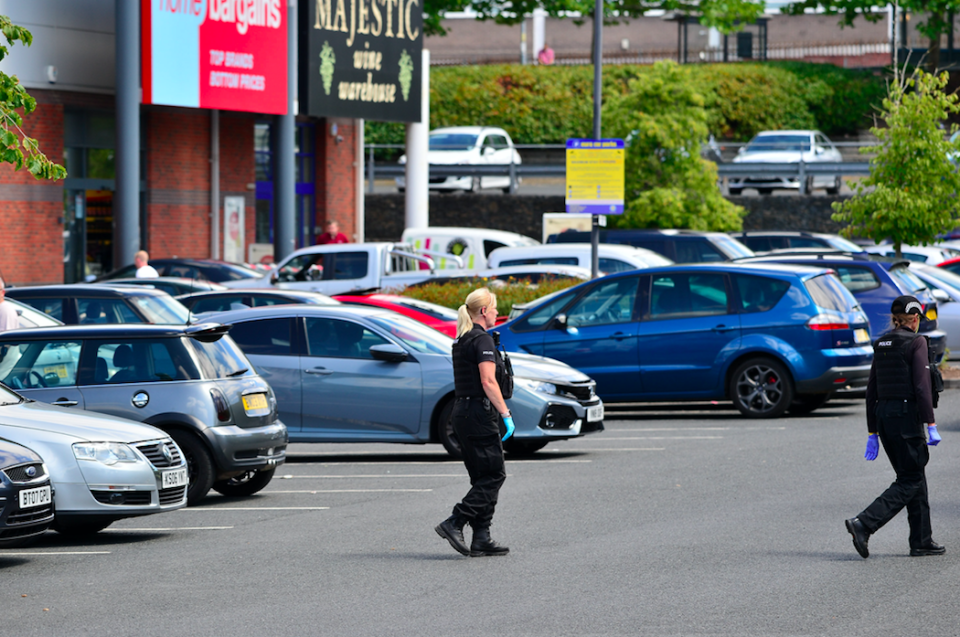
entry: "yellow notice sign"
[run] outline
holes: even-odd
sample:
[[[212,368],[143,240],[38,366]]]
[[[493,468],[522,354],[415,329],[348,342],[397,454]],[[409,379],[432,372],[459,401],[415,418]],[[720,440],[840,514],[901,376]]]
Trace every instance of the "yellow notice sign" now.
[[[624,177],[625,149],[623,140],[617,139],[568,139],[566,150],[566,212],[571,213],[605,214],[622,214],[624,210]]]

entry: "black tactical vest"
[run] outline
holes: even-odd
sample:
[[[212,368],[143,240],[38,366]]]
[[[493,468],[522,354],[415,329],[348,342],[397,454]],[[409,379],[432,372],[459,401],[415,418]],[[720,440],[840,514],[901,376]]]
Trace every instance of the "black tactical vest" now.
[[[900,329],[896,329],[882,336],[874,342],[874,367],[877,385],[877,392],[879,399],[916,400],[911,368],[908,362],[908,353],[910,346],[914,339],[920,337],[918,334]]]
[[[456,397],[486,397],[480,378],[479,364],[474,354],[475,348],[475,339],[486,332],[480,329],[475,328],[455,340],[452,347],[452,355],[454,371],[455,391]]]

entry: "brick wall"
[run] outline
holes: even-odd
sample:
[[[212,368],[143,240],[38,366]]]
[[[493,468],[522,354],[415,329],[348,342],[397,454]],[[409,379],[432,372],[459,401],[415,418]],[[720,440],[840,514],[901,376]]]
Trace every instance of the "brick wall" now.
[[[318,234],[324,231],[326,222],[333,219],[339,223],[341,230],[351,241],[355,241],[357,232],[355,167],[357,135],[356,120],[336,118],[320,119],[316,128],[316,209]],[[335,123],[337,127],[337,136],[331,135],[331,127]]]
[[[0,252],[0,271],[8,284],[25,285],[34,283],[63,281],[63,182],[52,182],[37,180],[24,169],[17,171],[7,163],[0,166],[0,233],[4,237],[3,248]],[[58,164],[63,161],[63,105],[55,103],[38,103],[36,110],[24,117],[23,132],[37,140],[41,151]]]
[[[245,200],[244,249],[244,259],[248,253],[248,245],[255,242],[256,230],[255,191],[249,188],[255,181],[254,130],[256,118],[252,113],[229,113],[223,112],[220,116],[220,200],[221,238],[219,250],[222,258],[223,252],[223,198],[227,196],[243,196]]]

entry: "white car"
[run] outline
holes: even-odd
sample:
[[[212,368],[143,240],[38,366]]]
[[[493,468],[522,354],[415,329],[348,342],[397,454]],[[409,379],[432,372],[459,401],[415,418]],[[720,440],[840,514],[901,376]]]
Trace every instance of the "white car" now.
[[[410,244],[418,251],[431,250],[438,269],[460,269],[458,262],[436,255],[444,253],[460,257],[466,270],[481,270],[487,267],[487,255],[497,248],[511,246],[527,246],[540,245],[539,241],[521,234],[507,231],[479,228],[455,227],[432,227],[406,228],[401,237],[401,243]]]
[[[947,335],[947,346],[951,359],[956,360],[960,355],[960,276],[942,268],[930,265],[918,264],[912,264],[909,269],[929,287],[933,295],[937,299],[938,321],[939,326]]]
[[[524,247],[508,247],[495,249],[488,257],[488,265],[492,268],[500,268],[508,266],[543,265],[565,265],[591,269],[591,243],[555,243]],[[673,264],[670,259],[650,250],[627,245],[609,244],[600,243],[598,247],[598,270],[607,273]]]
[[[498,165],[521,164],[521,158],[507,132],[501,128],[474,126],[441,128],[430,132],[429,139],[428,162],[433,165]],[[488,188],[499,188],[506,192],[510,190],[510,176],[488,176],[484,177],[467,175],[431,178],[428,188],[438,190],[465,190],[474,192]],[[396,183],[399,190],[404,191],[406,186],[405,177],[397,177]],[[402,155],[399,160],[400,164],[406,164],[406,156]]]
[[[758,134],[745,146],[741,148],[733,163],[792,163],[843,162],[841,154],[830,140],[821,132],[814,130],[782,130],[780,131],[765,131]],[[755,188],[762,195],[771,194],[773,190],[783,189],[790,190],[800,190],[801,184],[799,178],[772,177],[760,174],[755,176],[730,178],[728,188],[730,195],[741,195],[743,188]],[[807,176],[806,192],[811,192],[817,188],[824,188],[828,194],[834,195],[839,194],[842,183],[842,176]]]
[[[935,265],[960,256],[960,250],[944,246],[919,246],[901,245],[901,255],[903,259],[931,265]],[[892,243],[864,247],[865,252],[890,257],[896,257],[896,252]]]

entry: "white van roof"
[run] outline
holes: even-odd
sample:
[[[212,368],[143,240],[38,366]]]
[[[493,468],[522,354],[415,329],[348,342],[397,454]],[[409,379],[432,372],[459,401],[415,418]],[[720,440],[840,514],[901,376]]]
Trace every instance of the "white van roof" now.
[[[525,235],[508,231],[478,228],[460,227],[431,227],[408,228],[403,231],[402,242],[409,242],[416,237],[435,237],[439,236],[489,239],[503,243],[530,246],[540,245],[539,241]]]
[[[499,263],[509,260],[568,255],[580,257],[591,254],[592,245],[588,243],[559,243],[532,246],[510,247],[499,248],[491,252],[488,258],[489,267],[496,267]],[[598,256],[605,258],[616,258],[646,266],[668,265],[673,264],[671,260],[651,250],[632,246],[615,244],[606,244],[600,243],[598,247]]]

